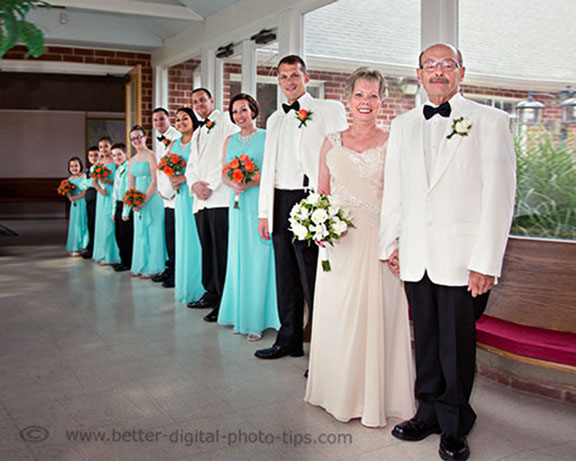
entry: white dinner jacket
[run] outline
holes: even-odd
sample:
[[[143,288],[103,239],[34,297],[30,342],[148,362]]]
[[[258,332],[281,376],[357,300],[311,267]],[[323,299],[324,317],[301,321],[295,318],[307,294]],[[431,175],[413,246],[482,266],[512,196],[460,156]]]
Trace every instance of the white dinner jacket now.
[[[469,270],[499,277],[514,209],[516,156],[507,113],[467,100],[457,94],[451,101],[452,111],[445,135],[439,147],[437,160],[428,185],[423,146],[424,120],[420,106],[398,117],[392,122],[387,151],[380,234],[380,258],[386,261],[395,248],[399,247],[400,275],[403,281],[420,281],[425,272],[434,283],[449,286],[468,285]],[[473,123],[467,137],[455,135],[450,139],[446,138],[452,131],[453,120],[464,116]]]
[[[199,181],[207,182],[209,188],[213,191],[209,198],[204,201],[194,196],[193,212],[208,208],[229,207],[229,188],[222,183],[222,167],[223,149],[226,138],[240,129],[230,121],[229,113],[215,110],[207,117],[216,124],[209,131],[205,124],[194,132],[191,142],[191,151],[186,171],[188,187]],[[191,189],[191,194],[195,193]]]
[[[170,198],[167,200],[163,200],[164,207],[173,209],[175,206],[174,202],[175,192],[167,175],[158,169],[157,172],[158,182],[157,180],[158,190],[164,197]],[[160,132],[155,132],[157,133],[154,139],[155,152],[159,163],[162,157],[168,153],[170,145],[166,146],[162,142],[158,141],[156,137]],[[170,125],[169,127],[163,135],[171,141],[181,138],[181,134],[177,129]]]
[[[295,145],[300,146],[295,154],[300,170],[308,176],[310,188],[317,189],[319,162],[319,156],[323,141],[328,134],[346,129],[347,125],[345,108],[340,102],[332,100],[319,100],[306,93],[299,100],[301,109],[313,112],[310,119],[306,122],[306,126],[300,127],[297,131],[298,138]],[[278,124],[285,115],[281,107],[268,118],[266,128],[266,137],[259,196],[259,218],[268,218],[268,231],[272,232],[275,178],[280,129]]]

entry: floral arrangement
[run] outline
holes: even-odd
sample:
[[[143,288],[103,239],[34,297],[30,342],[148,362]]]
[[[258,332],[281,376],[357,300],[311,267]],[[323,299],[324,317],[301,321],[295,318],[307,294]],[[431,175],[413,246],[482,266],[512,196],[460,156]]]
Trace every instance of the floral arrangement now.
[[[158,165],[158,169],[164,173],[168,176],[183,175],[185,171],[187,164],[185,159],[181,156],[177,154],[172,153],[168,153],[162,157]],[[179,193],[179,190],[176,191]]]
[[[258,181],[260,177],[259,167],[255,163],[250,157],[244,154],[241,154],[233,158],[224,169],[223,172],[229,179],[238,184],[247,184],[253,181]],[[234,206],[235,210],[239,208],[239,195],[236,194]]]
[[[463,137],[468,136],[469,133],[472,127],[472,124],[470,120],[463,116],[453,120],[452,127],[452,131],[447,137],[447,139],[451,139],[456,134]]]
[[[77,189],[77,186],[69,180],[65,179],[66,180],[62,180],[57,190],[58,194],[63,196],[67,196]],[[75,205],[76,207],[76,202],[72,202],[74,207]]]
[[[112,175],[112,171],[102,163],[98,162],[100,163],[96,163],[93,167],[91,176],[99,179],[103,179],[108,177]]]
[[[309,111],[304,109],[302,109],[297,112],[296,117],[300,122],[298,128],[300,128],[303,126],[307,127],[307,122],[312,119],[313,111]]]
[[[127,190],[124,196],[123,200],[123,204],[132,207],[133,209],[141,207],[144,203],[146,198],[145,194],[136,189],[132,188]],[[140,219],[141,215],[139,211],[136,211]]]
[[[341,207],[338,201],[335,197],[325,195],[311,192],[308,196],[295,205],[290,212],[289,222],[290,226],[289,229],[294,233],[294,240],[307,241],[309,245],[313,240],[320,248],[320,257],[323,270],[326,272],[331,270],[330,263],[328,257],[328,250],[326,244],[333,246],[335,241],[339,240],[342,236],[346,234],[349,228],[355,227],[350,218],[346,210]]]

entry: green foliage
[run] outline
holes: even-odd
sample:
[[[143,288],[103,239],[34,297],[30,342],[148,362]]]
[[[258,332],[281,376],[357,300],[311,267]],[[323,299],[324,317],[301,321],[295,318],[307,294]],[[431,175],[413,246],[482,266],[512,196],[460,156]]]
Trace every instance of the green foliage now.
[[[37,26],[25,20],[26,15],[33,9],[40,5],[49,8],[49,4],[43,1],[29,0],[0,0],[0,59],[4,56],[7,51],[22,42],[28,49],[28,55],[35,57],[42,55],[44,48],[44,34]]]
[[[547,133],[538,137],[530,136],[516,140],[517,164],[517,188],[516,209],[511,232],[516,235],[576,240],[576,152],[574,139],[564,140],[555,139],[551,134]]]

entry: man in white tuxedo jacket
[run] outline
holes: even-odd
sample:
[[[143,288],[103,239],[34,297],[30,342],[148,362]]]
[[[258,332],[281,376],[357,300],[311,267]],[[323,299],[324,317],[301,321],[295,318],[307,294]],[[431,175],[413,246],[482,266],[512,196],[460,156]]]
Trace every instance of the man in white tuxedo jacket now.
[[[428,94],[428,102],[393,120],[388,142],[381,224],[381,257],[403,279],[413,319],[417,376],[416,385],[419,407],[415,417],[396,426],[391,434],[402,440],[421,440],[433,433],[442,433],[439,454],[445,460],[466,460],[470,453],[466,437],[477,417],[469,404],[475,370],[475,321],[484,311],[490,290],[500,273],[514,208],[516,159],[507,113],[465,99],[458,92],[465,70],[460,52],[450,45],[438,44],[429,47],[420,56],[418,79]]]
[[[303,356],[303,332],[304,298],[312,311],[318,250],[315,245],[309,246],[301,242],[292,243],[293,235],[288,229],[288,218],[292,206],[305,197],[307,187],[317,188],[319,155],[324,138],[327,134],[345,129],[347,125],[344,107],[340,102],[315,99],[305,91],[309,78],[304,61],[299,56],[291,55],[283,58],[278,65],[278,83],[288,102],[268,118],[259,200],[259,232],[262,238],[269,240],[272,235],[275,258],[276,277],[279,315],[281,326],[273,347],[255,352],[257,357],[263,359],[276,359],[287,355]]]
[[[228,137],[240,129],[232,123],[228,114],[214,109],[214,100],[208,89],[198,88],[192,91],[192,101],[193,109],[200,119],[200,127],[195,131],[191,140],[191,151],[185,175],[192,192],[195,196],[193,206],[200,241],[202,248],[202,282],[206,292],[200,300],[187,304],[191,308],[204,308],[211,307],[212,311],[203,318],[208,322],[216,322],[225,279],[228,242],[228,215],[229,189],[222,183],[222,160],[224,144]]]
[[[175,255],[175,221],[174,223],[175,192],[171,187],[169,178],[162,171],[158,170],[157,176],[158,191],[163,200],[164,208],[165,237],[168,256],[166,263],[166,269],[161,273],[155,275],[151,278],[155,282],[161,282],[163,287],[172,289],[175,285],[174,281]],[[170,124],[169,112],[164,107],[156,107],[152,113],[152,118],[153,126],[157,133],[154,149],[159,163],[161,158],[168,153],[171,143],[175,140],[181,137],[180,132]]]

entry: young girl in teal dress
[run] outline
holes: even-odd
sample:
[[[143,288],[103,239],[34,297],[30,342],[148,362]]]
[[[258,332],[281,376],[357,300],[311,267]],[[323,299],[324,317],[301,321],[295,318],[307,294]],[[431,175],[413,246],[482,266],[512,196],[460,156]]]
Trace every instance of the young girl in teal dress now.
[[[66,248],[70,256],[75,257],[80,256],[89,244],[89,238],[86,205],[85,196],[86,192],[83,187],[84,177],[82,173],[83,167],[80,157],[72,157],[68,162],[68,172],[71,174],[68,180],[77,187],[72,193],[67,195],[67,197],[71,203]]]
[[[230,189],[228,258],[225,283],[217,323],[233,326],[236,333],[248,334],[248,341],[259,340],[263,331],[268,328],[278,329],[280,325],[277,306],[274,259],[272,242],[261,239],[258,232],[258,211],[259,179],[246,184],[233,183],[224,172],[223,181]],[[264,152],[265,131],[257,129],[254,122],[259,112],[258,104],[250,95],[240,93],[231,99],[229,112],[233,122],[240,127],[241,131],[229,137],[224,147],[223,170],[232,159],[245,153],[261,169]],[[239,208],[234,208],[235,196],[239,195]]]
[[[190,190],[186,183],[186,178],[183,174],[169,177],[172,187],[176,192],[175,200],[175,297],[178,302],[188,303],[201,298],[205,291],[202,282],[202,249],[193,212],[193,203],[194,197],[190,194]],[[194,130],[198,127],[198,122],[193,111],[188,108],[181,108],[176,111],[175,124],[176,129],[182,133],[182,137],[174,142],[168,152],[180,155],[188,162],[191,149],[191,141]]]
[[[115,238],[115,233],[114,222],[111,217],[114,211],[115,204],[112,196],[113,188],[113,179],[116,168],[111,155],[111,141],[109,137],[104,137],[98,142],[99,156],[99,162],[104,164],[113,173],[107,178],[100,179],[93,177],[93,185],[97,192],[95,232],[93,254],[93,259],[101,265],[116,264],[120,262],[119,251]]]
[[[165,268],[167,254],[166,250],[164,230],[164,212],[162,200],[156,192],[157,188],[157,165],[156,155],[146,147],[146,137],[144,129],[137,125],[131,129],[130,136],[131,143],[138,153],[129,160],[128,171],[129,190],[134,188],[146,195],[144,203],[139,207],[133,208],[134,212],[133,218],[134,224],[133,249],[131,275],[149,279],[152,275],[162,272]],[[125,206],[123,210],[123,219],[127,220],[131,207]]]

